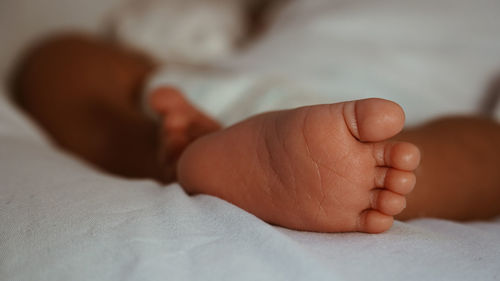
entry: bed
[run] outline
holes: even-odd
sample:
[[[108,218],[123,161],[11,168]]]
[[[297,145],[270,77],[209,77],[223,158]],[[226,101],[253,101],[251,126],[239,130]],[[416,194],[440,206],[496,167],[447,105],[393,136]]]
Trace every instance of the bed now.
[[[162,186],[152,180],[129,180],[104,174],[54,146],[43,133],[8,100],[6,86],[3,82],[0,98],[0,280],[362,280],[500,280],[500,219],[463,223],[429,218],[396,223],[387,233],[375,235],[357,233],[329,234],[298,232],[269,225],[250,214],[222,200],[206,195],[188,196],[178,184]],[[224,61],[222,66],[236,68],[242,73],[270,73],[285,76],[319,93],[335,93],[335,95],[321,94],[318,99],[337,100],[376,96],[396,100],[406,108],[410,126],[442,114],[478,112],[486,85],[500,65],[500,40],[495,36],[500,24],[500,2],[492,0],[389,1],[297,0],[287,8],[262,43],[243,54]],[[0,53],[2,77],[6,74],[19,50],[31,40],[50,31],[72,28],[98,32],[102,18],[118,4],[118,0],[96,1],[45,0],[36,2],[8,0],[0,4],[0,32],[5,41]],[[284,48],[283,43],[293,41],[301,32],[311,37],[296,43],[295,47],[313,50],[292,61],[285,58],[292,48]]]

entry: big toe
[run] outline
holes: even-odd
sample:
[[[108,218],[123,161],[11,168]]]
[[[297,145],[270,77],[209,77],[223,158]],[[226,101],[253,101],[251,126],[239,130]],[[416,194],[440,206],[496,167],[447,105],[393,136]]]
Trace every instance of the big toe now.
[[[349,128],[352,134],[359,140],[372,142],[385,140],[395,135],[401,131],[404,125],[405,115],[403,110],[397,103],[382,99],[372,98],[370,99],[359,100],[345,103],[344,110],[344,117]]]

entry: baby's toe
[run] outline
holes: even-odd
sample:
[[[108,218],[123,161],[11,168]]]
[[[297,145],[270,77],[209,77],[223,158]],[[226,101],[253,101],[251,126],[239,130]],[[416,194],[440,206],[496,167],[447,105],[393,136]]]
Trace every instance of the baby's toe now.
[[[408,194],[412,191],[416,184],[416,175],[412,172],[393,169],[388,169],[386,176],[385,183],[385,188],[394,192],[404,195]]]
[[[362,212],[359,217],[358,226],[358,231],[362,232],[371,233],[381,233],[390,229],[392,225],[394,220],[392,216],[386,215],[376,210],[369,209]]]
[[[374,98],[367,99],[344,103],[344,117],[347,125],[351,132],[358,140],[365,141],[382,141],[392,137],[402,130],[404,124],[405,116],[403,109],[397,104],[391,101]],[[337,106],[341,104],[335,104],[332,106]]]
[[[420,162],[420,152],[418,148],[413,144],[405,142],[390,142],[386,143],[378,143],[374,145],[374,155],[377,165],[380,166],[392,167],[400,170],[411,171],[415,170],[418,166]]]
[[[150,94],[147,106],[150,106],[154,113],[160,115],[165,115],[169,113],[173,109],[184,106],[189,103],[185,99],[180,91],[172,87],[161,87],[156,89]]]
[[[371,202],[372,208],[377,210],[386,215],[393,216],[398,214],[403,211],[406,206],[406,200],[404,196],[398,194],[388,190],[384,189],[377,189],[372,192],[372,197]]]
[[[400,194],[405,195],[411,192],[415,186],[416,182],[416,175],[412,172],[399,170],[390,168],[382,167],[376,167],[375,183],[375,187],[380,188],[385,188],[389,190]]]

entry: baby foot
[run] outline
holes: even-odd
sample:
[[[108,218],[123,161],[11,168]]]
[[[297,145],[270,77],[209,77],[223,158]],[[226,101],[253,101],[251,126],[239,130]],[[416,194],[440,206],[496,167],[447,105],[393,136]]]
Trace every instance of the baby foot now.
[[[418,166],[420,154],[416,146],[409,143],[386,141],[403,129],[404,113],[396,103],[380,99],[368,99],[327,105],[319,105],[262,114],[251,118],[226,129],[205,136],[192,143],[181,156],[178,167],[178,180],[188,192],[210,194],[226,200],[270,223],[298,230],[329,232],[358,231],[372,233],[378,233],[388,230],[393,222],[393,216],[405,209],[406,201],[404,195],[409,193],[415,185],[415,176],[412,171]]]
[[[152,109],[161,118],[160,127],[160,146],[158,150],[158,159],[163,170],[162,182],[173,182],[176,178],[176,168],[179,157],[184,150],[191,142],[204,135],[220,129],[220,125],[215,121],[189,103],[180,91],[171,87],[162,87],[155,90],[151,93],[149,103]]]

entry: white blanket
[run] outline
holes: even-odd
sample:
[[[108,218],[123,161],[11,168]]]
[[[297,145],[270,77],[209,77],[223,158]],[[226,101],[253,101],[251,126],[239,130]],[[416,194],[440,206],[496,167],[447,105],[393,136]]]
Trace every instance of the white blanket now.
[[[389,232],[378,235],[358,234],[321,234],[298,232],[271,226],[226,202],[210,196],[188,197],[176,183],[164,188],[149,180],[126,180],[102,174],[52,147],[39,131],[0,96],[0,280],[362,280],[498,280],[500,276],[500,219],[488,222],[462,223],[431,219],[397,222]],[[419,121],[441,112],[473,112],[485,81],[498,61],[498,53],[488,49],[497,46],[498,40],[493,34],[499,25],[500,2],[491,0],[468,1],[321,1],[302,0],[286,11],[290,15],[298,14],[294,21],[284,16],[275,28],[283,28],[282,37],[272,37],[246,54],[231,61],[227,66],[251,73],[267,71],[275,73],[295,75],[310,85],[318,85],[318,92],[330,89],[327,82],[338,83],[346,92],[337,94],[338,99],[380,95],[389,99],[399,91],[369,92],[373,89],[387,89],[393,81],[396,89],[404,89],[413,83],[422,86],[422,96],[406,95],[416,103],[421,99],[429,99],[434,102],[424,105],[409,104],[411,120]],[[382,47],[379,51],[383,56],[371,56],[360,47],[360,40],[366,36],[366,27],[378,27],[370,31],[376,43],[390,43],[396,34],[407,39],[411,47],[419,28],[427,27],[432,30],[447,27],[440,34],[453,42],[462,31],[472,44],[459,49],[463,56],[446,57],[451,50],[447,48],[439,55],[428,57],[429,53],[401,47],[392,58]],[[311,43],[309,55],[296,58],[304,68],[296,69],[280,54],[286,51],[280,40],[289,40],[301,30],[312,35],[312,30],[322,30],[321,26],[329,30],[333,28],[340,34],[333,42]],[[332,49],[332,56],[313,57],[321,48]],[[409,59],[415,62],[405,73],[401,68]],[[452,21],[441,19],[450,14],[458,18]],[[296,46],[303,48],[306,41],[299,41]],[[314,12],[317,18],[313,21],[309,15]],[[374,87],[376,83],[383,83],[385,87]],[[363,89],[357,96],[349,95]],[[381,72],[371,72],[374,67]],[[320,31],[319,37],[326,38]]]

